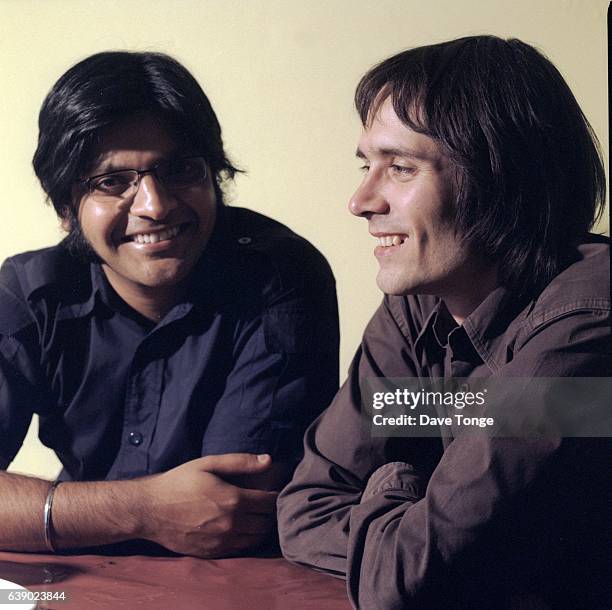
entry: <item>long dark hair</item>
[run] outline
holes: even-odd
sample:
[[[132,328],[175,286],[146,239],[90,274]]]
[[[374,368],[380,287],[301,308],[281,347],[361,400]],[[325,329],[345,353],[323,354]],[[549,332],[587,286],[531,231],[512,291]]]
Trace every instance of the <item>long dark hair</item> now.
[[[33,159],[34,169],[48,197],[61,219],[74,220],[73,188],[76,180],[81,177],[91,160],[92,149],[102,130],[131,116],[148,112],[156,115],[173,129],[178,137],[188,142],[196,152],[205,156],[215,180],[217,200],[222,203],[221,183],[225,179],[231,179],[238,170],[228,159],[224,151],[219,122],[206,95],[190,72],[174,59],[162,53],[114,51],[99,53],[86,58],[69,69],[54,85],[44,101],[39,116],[39,133],[38,146]]]
[[[493,36],[472,36],[438,44],[411,49],[391,57],[373,68],[362,78],[356,90],[355,103],[364,126],[376,112],[384,100],[390,97],[397,115],[407,126],[436,140],[455,165],[457,189],[457,231],[475,251],[498,262],[500,283],[520,292],[542,288],[565,265],[575,246],[586,234],[603,211],[606,186],[600,147],[591,127],[561,74],[545,56],[533,47],[517,39],[504,40]]]

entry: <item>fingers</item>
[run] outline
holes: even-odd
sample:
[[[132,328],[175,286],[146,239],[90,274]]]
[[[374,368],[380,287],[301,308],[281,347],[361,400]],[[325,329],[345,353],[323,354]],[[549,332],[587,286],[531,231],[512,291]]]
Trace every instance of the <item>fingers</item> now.
[[[279,492],[273,492],[248,489],[240,489],[240,507],[245,513],[258,514],[276,514],[276,500]]]
[[[193,460],[198,463],[202,469],[219,476],[232,476],[244,474],[255,473],[264,471],[270,467],[272,463],[271,457],[267,454],[262,454],[258,455],[245,453],[230,453],[232,454],[213,455]]]

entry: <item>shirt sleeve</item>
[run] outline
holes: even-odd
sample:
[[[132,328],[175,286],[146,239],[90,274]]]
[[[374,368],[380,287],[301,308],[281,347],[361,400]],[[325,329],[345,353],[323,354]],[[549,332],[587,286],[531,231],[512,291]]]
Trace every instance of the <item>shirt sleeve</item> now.
[[[362,424],[360,413],[361,407],[360,380],[380,376],[398,377],[415,376],[416,370],[412,361],[411,349],[389,307],[388,299],[385,299],[366,328],[363,339],[351,366],[348,378],[336,396],[331,406],[307,431],[304,442],[306,456],[297,469],[292,481],[283,491],[278,499],[280,540],[284,555],[290,560],[344,577],[347,571],[347,550],[350,530],[349,523],[352,509],[358,505],[372,472],[392,460],[398,449],[398,443],[406,439],[374,438]],[[413,439],[411,465],[406,467],[405,489],[418,490],[431,467],[432,456],[441,454],[440,439]]]
[[[496,600],[550,566],[579,565],[576,556],[564,556],[561,541],[569,532],[557,530],[560,521],[588,536],[582,542],[590,552],[597,536],[609,534],[610,528],[601,518],[603,505],[610,499],[610,477],[595,466],[610,462],[610,444],[580,439],[543,438],[507,439],[474,434],[458,436],[440,457],[430,477],[411,452],[415,439],[401,439],[412,444],[394,465],[389,458],[382,464],[374,441],[354,435],[359,409],[357,377],[377,367],[379,376],[401,376],[383,367],[363,366],[364,356],[372,343],[371,330],[381,332],[383,327],[371,327],[357,356],[356,369],[328,412],[306,434],[306,456],[279,500],[279,526],[283,551],[289,559],[347,576],[349,596],[354,606],[366,608],[445,607],[451,600],[481,598],[492,590]],[[605,316],[582,310],[565,316],[535,331],[498,375],[512,377],[609,376],[610,331]],[[393,325],[387,324],[385,334],[386,348],[398,352],[388,337]],[[591,517],[600,519],[581,530],[580,522],[588,522]],[[561,585],[569,571],[557,577]],[[435,453],[425,446],[424,451],[433,457]],[[357,468],[350,464],[356,455]],[[378,364],[385,358],[378,352]]]
[[[16,353],[19,349],[9,337],[0,336],[0,469],[5,470],[10,464],[19,450],[27,432],[33,413],[33,404],[36,392],[20,369],[20,364],[16,362],[18,358]]]
[[[9,263],[5,263],[0,271],[0,469],[6,469],[19,450],[29,426],[35,406],[41,401],[39,386],[37,382],[36,349],[28,349],[36,344],[34,326],[25,305],[12,289],[11,284],[12,274]]]
[[[305,429],[330,403],[338,388],[338,359],[339,337],[337,304],[334,279],[329,267],[322,257],[310,256],[308,269],[314,289],[308,292],[289,280],[270,291],[263,309],[237,324],[234,337],[234,357],[221,397],[217,402],[203,437],[202,455],[237,451],[256,453],[270,453],[275,460],[297,463],[302,455],[302,440]]]

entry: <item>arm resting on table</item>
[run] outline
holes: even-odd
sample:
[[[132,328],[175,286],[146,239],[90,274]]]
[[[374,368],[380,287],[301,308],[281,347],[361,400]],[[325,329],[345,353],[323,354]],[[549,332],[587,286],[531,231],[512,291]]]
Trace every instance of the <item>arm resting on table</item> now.
[[[276,492],[236,486],[227,482],[228,478],[241,477],[243,485],[275,487],[274,477],[283,475],[284,467],[275,469],[268,456],[259,457],[247,454],[227,454],[196,459],[163,473],[133,480],[106,482],[65,482],[56,489],[52,514],[54,546],[59,549],[100,545],[138,538],[150,540],[178,553],[203,557],[217,557],[237,553],[264,542],[274,528]],[[43,507],[51,483],[47,481],[0,471],[0,549],[17,551],[45,551],[43,519]],[[266,471],[276,471],[280,473],[267,478]]]
[[[592,523],[590,531],[584,526],[592,516],[601,526],[601,498],[610,496],[610,483],[600,473],[610,448],[592,439],[531,438],[490,438],[485,434],[461,435],[448,446],[430,477],[418,464],[417,442],[434,457],[433,439],[402,439],[404,457],[389,459],[388,444],[381,459],[380,439],[369,438],[360,431],[358,376],[402,376],[378,368],[366,333],[351,376],[328,411],[307,431],[305,458],[279,499],[279,527],[282,550],[288,559],[347,577],[351,602],[361,608],[400,608],[410,601],[417,607],[438,607],[442,600],[456,599],[460,590],[468,596],[486,594],[486,585],[496,595],[522,593],[521,586],[555,587],[554,570],[567,564],[557,584],[566,584],[581,562],[574,557],[563,555],[566,542],[583,529],[588,534],[583,551],[587,558],[605,531]],[[608,365],[609,330],[579,332],[593,323],[591,317],[577,313],[536,332],[498,375],[510,378],[527,377],[605,376]],[[546,412],[547,404],[526,403],[523,407],[533,413]],[[574,573],[577,590],[589,590]],[[601,570],[600,564],[588,564],[591,571]],[[543,580],[529,581],[541,572]],[[564,337],[559,346],[552,339]]]

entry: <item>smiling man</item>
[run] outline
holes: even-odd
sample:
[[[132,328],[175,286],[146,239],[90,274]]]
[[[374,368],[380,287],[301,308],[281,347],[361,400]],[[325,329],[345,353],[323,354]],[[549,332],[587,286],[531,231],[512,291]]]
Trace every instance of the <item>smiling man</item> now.
[[[380,241],[374,253],[381,267],[376,281],[383,292],[391,295],[414,294],[443,295],[445,305],[457,322],[462,322],[496,285],[496,268],[488,258],[476,255],[465,245],[456,225],[454,164],[433,139],[405,125],[397,115],[390,97],[386,97],[375,111],[370,111],[371,118],[360,140],[356,156],[364,162],[363,171],[368,175],[349,203],[351,213],[369,219],[369,233]]]
[[[152,113],[133,116],[107,129],[94,149],[92,155],[94,162],[90,171],[93,175],[79,182],[84,191],[78,210],[78,221],[87,242],[101,260],[106,279],[123,300],[146,318],[154,321],[160,320],[175,303],[177,290],[185,282],[209,241],[215,224],[217,204],[212,180],[207,180],[208,167],[205,157],[196,155],[173,137],[170,130]],[[147,170],[124,170],[133,167]]]
[[[64,467],[57,483],[0,471],[0,549],[42,551],[142,541],[122,546],[122,551],[142,551],[151,542],[182,554],[213,557],[249,552],[268,541],[275,528],[276,490],[286,482],[301,454],[303,428],[328,404],[337,388],[338,320],[333,276],[324,258],[307,242],[274,220],[244,209],[225,207],[221,185],[237,171],[224,154],[219,123],[205,94],[187,70],[168,56],[151,53],[107,52],[84,59],[60,78],[43,103],[34,169],[69,235],[57,246],[7,259],[0,272],[0,467],[5,469],[18,451],[33,414],[40,415],[39,438],[56,452]]]
[[[379,265],[377,282],[386,297],[367,327],[346,381],[330,407],[305,433],[305,456],[292,481],[279,495],[279,528],[282,550],[288,559],[346,578],[349,596],[355,607],[376,610],[407,608],[601,608],[610,606],[612,554],[609,508],[612,502],[612,448],[608,438],[578,438],[580,429],[565,435],[555,426],[563,417],[560,406],[579,413],[586,396],[568,403],[545,391],[514,393],[524,379],[538,378],[530,388],[547,387],[542,378],[610,378],[610,240],[588,233],[605,200],[605,177],[597,142],[573,95],[555,67],[538,51],[521,41],[477,36],[406,51],[381,63],[363,76],[354,97],[364,128],[356,150],[365,176],[349,203],[350,212],[366,220]],[[482,381],[503,389],[485,408],[504,425],[531,418],[537,425],[524,434],[460,429],[455,418],[418,418],[405,409],[390,425],[406,425],[404,432],[384,435],[372,429],[370,384],[381,378],[412,385],[418,394],[431,380],[462,388],[461,398]],[[601,437],[604,421],[588,421],[588,413],[579,423]],[[437,437],[414,423],[433,420],[444,426]],[[402,396],[401,389],[379,394],[378,399]],[[610,409],[606,400],[595,405],[601,415]]]

